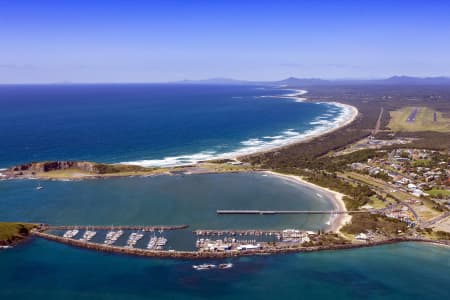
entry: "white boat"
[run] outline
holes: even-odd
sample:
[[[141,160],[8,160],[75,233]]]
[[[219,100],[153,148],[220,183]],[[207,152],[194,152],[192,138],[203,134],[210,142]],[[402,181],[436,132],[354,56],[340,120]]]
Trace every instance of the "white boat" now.
[[[73,230],[69,230],[65,233],[64,233],[63,237],[66,238],[72,238],[76,236],[79,232],[79,230],[75,229]]]
[[[212,269],[217,267],[216,265],[212,264],[202,264],[200,265],[193,265],[193,268],[196,270],[207,270]]]
[[[117,231],[112,230],[108,232],[105,238],[104,244],[111,245],[115,243],[123,234],[123,232],[124,231],[120,230]]]
[[[220,264],[219,267],[221,269],[228,269],[233,267],[233,264],[231,263],[223,263],[225,264]]]
[[[129,237],[127,243],[126,248],[133,248],[136,244],[144,235],[140,233],[132,233]]]
[[[94,231],[87,230],[83,235],[82,239],[81,237],[80,240],[81,241],[87,242],[90,241],[96,234],[96,232]]]
[[[40,185],[40,182],[36,188],[36,190],[40,190],[43,189],[43,186]]]
[[[147,246],[147,249],[154,249],[156,246],[157,240],[157,236],[156,238],[155,236],[151,238]]]

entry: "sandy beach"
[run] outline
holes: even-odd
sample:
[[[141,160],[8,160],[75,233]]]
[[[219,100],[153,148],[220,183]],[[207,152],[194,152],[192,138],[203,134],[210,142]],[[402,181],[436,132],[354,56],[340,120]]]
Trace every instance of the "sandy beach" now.
[[[283,174],[271,171],[264,171],[264,173],[279,177],[305,186],[308,186],[325,194],[331,199],[336,210],[343,211],[347,210],[345,204],[343,200],[344,194],[334,191],[330,189],[319,186],[309,182],[301,178],[300,176]],[[346,224],[351,221],[351,216],[348,214],[337,214],[330,220],[331,222],[329,230],[335,232],[339,232],[342,227]]]
[[[303,135],[298,138],[294,138],[290,141],[285,142],[283,145],[279,146],[271,147],[267,147],[263,149],[259,149],[254,151],[248,150],[241,152],[237,151],[236,155],[232,157],[228,157],[224,156],[223,158],[231,158],[236,160],[240,160],[240,158],[246,156],[260,153],[264,153],[278,149],[282,149],[289,146],[300,143],[305,143],[323,135],[331,133],[344,127],[352,123],[357,117],[359,112],[357,108],[353,106],[341,103],[335,102],[326,102],[343,108],[343,113],[341,117],[336,121],[333,127],[324,128],[320,128],[316,131],[312,131]]]

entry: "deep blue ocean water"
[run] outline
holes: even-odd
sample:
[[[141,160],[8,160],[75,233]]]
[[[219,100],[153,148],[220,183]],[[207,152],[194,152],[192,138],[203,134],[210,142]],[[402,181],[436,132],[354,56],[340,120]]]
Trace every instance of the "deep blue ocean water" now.
[[[282,89],[252,86],[216,86],[172,85],[68,85],[0,86],[0,139],[2,143],[0,150],[0,168],[31,161],[54,160],[88,160],[104,162],[128,162],[137,161],[149,165],[169,165],[186,163],[231,153],[254,150],[273,145],[280,145],[309,131],[332,126],[331,122],[339,116],[341,108],[328,104],[298,103],[292,99],[277,97],[290,92]]]
[[[231,269],[200,272],[192,269],[192,264],[202,263],[197,261],[149,259],[92,252],[42,240],[33,240],[13,249],[0,252],[0,281],[2,285],[0,291],[0,299],[44,299],[51,300],[94,299],[98,300],[127,299],[230,299],[238,300],[257,299],[404,299],[414,300],[433,299],[439,300],[448,299],[449,293],[448,284],[450,280],[450,252],[447,248],[411,243],[407,243],[362,249],[273,256],[240,258],[231,260],[235,266]]]

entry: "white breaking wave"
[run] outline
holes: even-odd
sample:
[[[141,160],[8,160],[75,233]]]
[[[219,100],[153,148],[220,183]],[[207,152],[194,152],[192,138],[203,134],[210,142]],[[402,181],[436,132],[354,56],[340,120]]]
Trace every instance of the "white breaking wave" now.
[[[241,142],[240,144],[244,145],[245,146],[258,146],[264,144],[265,142],[261,140],[256,138],[251,138],[253,139],[250,139],[246,141]]]
[[[121,162],[121,164],[130,165],[137,165],[147,167],[164,167],[177,166],[188,165],[197,163],[201,161],[214,159],[218,157],[216,152],[210,151],[202,152],[190,155],[184,155],[168,157],[162,159],[142,160],[126,162]]]
[[[275,98],[279,99],[282,98],[287,99],[291,99],[295,101],[296,102],[302,102],[307,99],[298,97],[304,95],[308,92],[306,90],[296,89],[288,89],[286,90],[291,92],[290,93],[278,95],[271,95],[255,96],[255,98]]]
[[[276,136],[264,136],[263,139],[273,139],[271,140],[275,139],[279,139],[283,137],[282,135],[278,135]]]
[[[230,152],[222,153],[214,150],[208,151],[203,151],[198,153],[166,157],[162,159],[142,160],[123,162],[120,164],[131,165],[138,165],[146,167],[168,167],[190,165],[203,161],[215,159],[229,159],[262,151],[266,151],[290,144],[302,141],[333,130],[348,123],[357,114],[357,110],[352,106],[334,102],[319,102],[326,105],[335,106],[325,114],[318,117],[308,124],[317,126],[303,132],[299,132],[291,128],[285,130],[279,134],[274,136],[266,136],[259,138],[251,138],[240,143],[243,147]],[[296,96],[306,94],[306,90],[295,90],[295,93],[288,94],[281,96],[268,96],[266,97],[290,98],[297,102]],[[339,114],[334,118],[330,120],[333,112]]]

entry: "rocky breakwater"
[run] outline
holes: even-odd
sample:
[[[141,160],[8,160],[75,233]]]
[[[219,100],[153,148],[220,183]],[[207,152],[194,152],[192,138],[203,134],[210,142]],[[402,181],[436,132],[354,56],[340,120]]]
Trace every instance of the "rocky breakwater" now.
[[[76,247],[97,251],[148,257],[183,259],[214,259],[229,258],[243,256],[270,255],[304,252],[312,252],[330,250],[343,250],[348,249],[361,248],[405,242],[422,242],[448,246],[448,241],[441,241],[424,239],[410,238],[394,238],[376,242],[364,243],[335,244],[318,246],[305,247],[298,244],[290,246],[286,246],[280,247],[267,245],[261,249],[249,250],[212,251],[188,251],[166,250],[150,250],[139,248],[128,248],[119,246],[107,245],[92,242],[66,238],[37,230],[30,231],[34,236]]]

